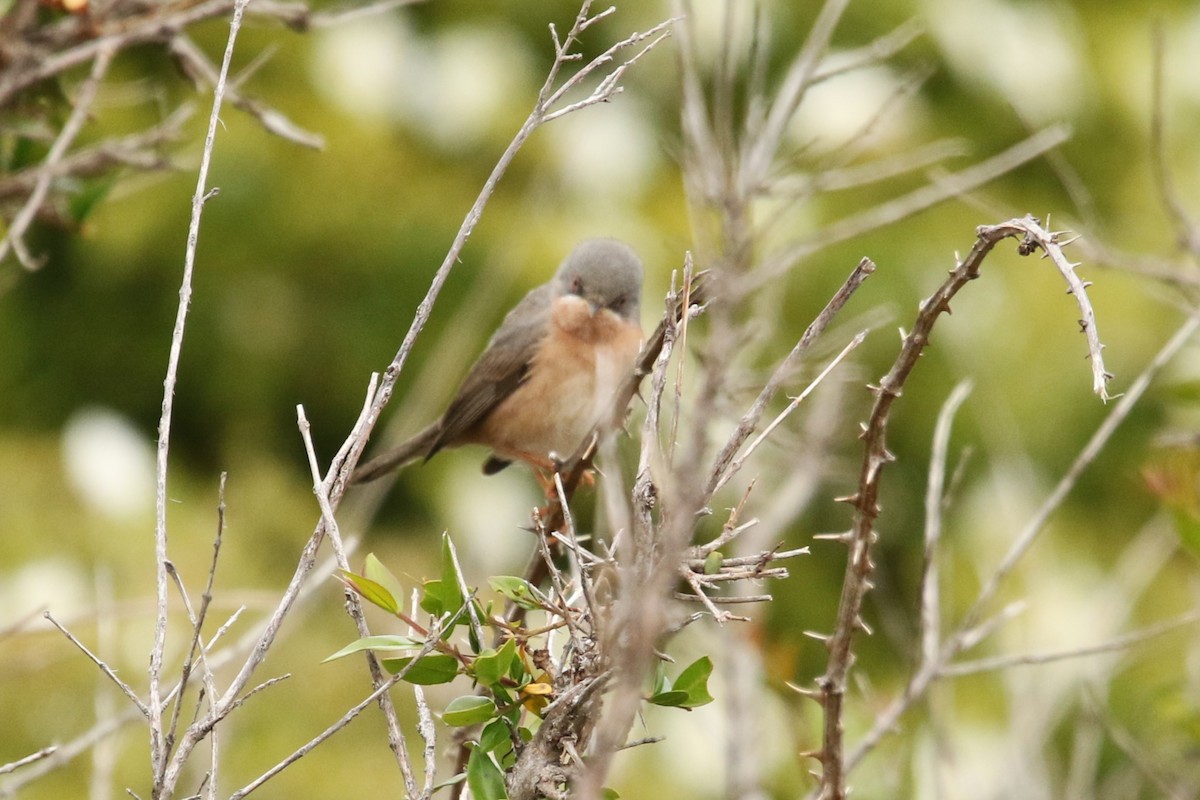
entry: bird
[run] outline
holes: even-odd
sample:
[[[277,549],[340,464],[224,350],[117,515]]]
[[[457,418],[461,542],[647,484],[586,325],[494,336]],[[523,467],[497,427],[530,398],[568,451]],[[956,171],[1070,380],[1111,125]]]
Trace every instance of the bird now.
[[[568,255],[548,282],[530,291],[507,315],[467,374],[441,417],[407,440],[356,468],[351,483],[365,483],[418,459],[428,460],[442,450],[469,444],[484,445],[493,451],[483,465],[484,474],[493,475],[517,460],[541,470],[552,470],[560,456],[571,455],[598,424],[619,423],[626,410],[614,408],[615,392],[634,368],[643,340],[639,314],[644,265],[631,246],[613,238],[595,238],[582,241]]]

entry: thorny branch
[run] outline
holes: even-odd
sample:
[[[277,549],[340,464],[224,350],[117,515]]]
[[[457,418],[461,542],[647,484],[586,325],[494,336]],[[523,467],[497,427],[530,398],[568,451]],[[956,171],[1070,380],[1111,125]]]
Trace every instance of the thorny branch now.
[[[925,584],[932,591],[922,599],[922,659],[902,693],[878,715],[873,725],[845,759],[845,770],[850,771],[891,731],[904,713],[923,696],[936,679],[953,676],[959,670],[968,672],[990,667],[1000,668],[1006,658],[1020,664],[1023,656],[1004,656],[997,659],[956,665],[952,662],[958,655],[990,635],[1019,611],[1019,606],[1011,605],[989,619],[980,621],[983,608],[992,598],[1005,577],[1042,531],[1052,512],[1059,507],[1084,470],[1102,450],[1117,428],[1142,397],[1154,378],[1200,330],[1200,315],[1192,314],[1164,345],[1119,399],[1061,480],[1019,535],[1008,553],[980,590],[971,610],[961,620],[953,633],[942,640],[936,629],[936,609],[926,609],[937,602],[936,589],[929,583],[935,573],[931,570]],[[1075,657],[1091,651],[1100,652],[1124,648],[1194,621],[1192,613],[1094,647],[1034,656],[1042,660]]]
[[[933,327],[943,312],[950,313],[950,301],[966,283],[979,277],[983,260],[1002,239],[1020,238],[1019,252],[1027,256],[1039,248],[1049,255],[1065,277],[1084,315],[1094,377],[1094,390],[1107,400],[1105,385],[1110,377],[1104,370],[1099,339],[1084,285],[1075,275],[1073,267],[1062,254],[1059,236],[1047,231],[1031,216],[996,225],[979,227],[977,241],[965,258],[961,259],[942,285],[922,303],[912,331],[904,336],[901,351],[889,372],[871,390],[876,400],[863,430],[864,456],[857,492],[843,499],[855,508],[853,528],[842,537],[850,550],[833,634],[823,639],[830,654],[826,670],[811,695],[824,707],[823,746],[811,755],[822,763],[821,800],[845,800],[847,789],[843,734],[843,705],[852,656],[852,643],[858,631],[869,631],[861,615],[863,599],[872,586],[870,579],[874,566],[872,552],[877,536],[874,523],[879,514],[878,495],[882,468],[895,458],[885,443],[891,409],[927,344]]]

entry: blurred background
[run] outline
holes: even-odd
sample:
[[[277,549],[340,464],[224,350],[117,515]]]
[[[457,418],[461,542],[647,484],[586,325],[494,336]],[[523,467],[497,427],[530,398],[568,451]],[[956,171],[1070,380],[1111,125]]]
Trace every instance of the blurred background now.
[[[579,7],[571,0],[437,0],[301,33],[249,18],[236,45],[234,72],[262,60],[240,88],[325,140],[319,151],[283,140],[234,107],[223,109],[210,180],[221,192],[205,208],[171,436],[170,555],[192,592],[204,586],[216,527],[218,475],[228,472],[227,520],[213,612],[222,619],[243,604],[253,618],[273,607],[318,516],[294,408],[304,404],[322,463],[332,457],[360,411],[370,375],[389,363],[473,199],[534,101],[552,57],[547,24],[566,29]],[[940,141],[950,155],[931,169],[815,196],[782,212],[782,239],[799,236],[997,153],[1052,122],[1071,126],[1069,142],[982,189],[813,255],[769,287],[770,323],[751,328],[738,414],[862,255],[880,266],[815,353],[812,373],[861,326],[873,328],[865,346],[744,474],[774,491],[791,445],[817,424],[830,440],[817,489],[779,532],[786,547],[813,545],[748,626],[763,672],[755,717],[767,797],[794,797],[812,786],[801,752],[818,744],[820,717],[783,683],[807,683],[825,667],[825,650],[799,632],[830,629],[843,574],[845,549],[811,537],[848,526],[848,508],[831,501],[854,487],[869,394],[859,387],[886,372],[917,307],[974,241],[975,227],[1030,213],[1086,235],[1073,254],[1083,260],[1116,393],[1123,391],[1185,317],[1198,280],[1156,186],[1152,122],[1153,25],[1164,31],[1165,165],[1185,206],[1200,212],[1200,11],[1193,2],[894,0],[851,3],[833,39],[831,62],[913,18],[923,32],[894,58],[817,85],[790,124],[782,171],[807,176],[870,126],[848,163],[864,163]],[[141,687],[153,623],[153,451],[207,105],[159,47],[143,46],[118,57],[80,141],[142,130],[184,102],[196,105],[165,171],[116,170],[72,184],[59,223],[37,222],[25,238],[41,269],[0,262],[0,718],[0,764],[74,737],[124,708],[124,700],[40,614],[46,608]],[[945,615],[956,617],[1110,409],[1094,396],[1076,307],[1053,268],[1002,243],[938,328],[893,417],[876,589],[866,601],[875,636],[861,641],[848,734],[853,741],[904,683],[915,662],[924,487],[935,414],[955,384],[969,378],[974,388],[956,423],[950,467],[965,463],[947,511],[942,584]],[[680,87],[676,42],[668,40],[630,70],[617,100],[558,120],[536,132],[505,175],[435,307],[374,439],[399,438],[434,419],[504,313],[587,235],[626,239],[645,259],[644,327],[656,325],[672,275],[695,242],[681,174]],[[1200,650],[1193,625],[1116,654],[944,681],[852,778],[858,797],[1192,797],[1200,783]],[[1005,591],[1028,606],[975,655],[1036,652],[1097,643],[1185,612],[1200,600],[1195,398],[1200,377],[1194,345],[1169,366],[1080,483]],[[484,453],[467,447],[404,471],[377,510],[347,507],[346,533],[412,584],[433,573],[440,532],[455,535],[473,583],[520,570],[533,543],[522,527],[539,495],[527,472],[479,475]],[[250,702],[222,755],[230,792],[320,731],[370,690],[361,662],[318,663],[355,636],[331,578],[290,621],[263,674],[293,677]],[[626,798],[723,796],[719,703],[690,715],[665,708],[647,713],[647,732],[669,738],[619,761],[613,784]],[[371,712],[271,783],[267,797],[399,793],[380,718]],[[85,796],[98,763],[113,764],[112,786],[145,791],[145,730],[134,723],[106,741],[113,759],[91,752],[19,790],[27,799]],[[772,84],[777,82],[806,37],[820,3],[762,1]],[[583,38],[589,56],[673,13],[669,3],[625,3]],[[45,157],[27,125],[29,104],[1,111],[4,169],[10,174]],[[717,53],[728,32],[724,4],[697,0],[690,23],[699,53]],[[192,29],[196,43],[218,64],[229,22],[216,18]],[[685,647],[710,652],[721,645],[711,632],[694,632]]]

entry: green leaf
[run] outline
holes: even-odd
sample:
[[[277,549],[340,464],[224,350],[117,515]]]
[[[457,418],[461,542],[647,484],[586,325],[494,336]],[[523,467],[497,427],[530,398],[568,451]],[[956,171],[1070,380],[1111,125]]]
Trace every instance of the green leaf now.
[[[447,779],[436,784],[432,787],[434,793],[438,792],[441,789],[454,786],[466,780],[466,776],[465,772],[461,772]]]
[[[419,649],[425,645],[423,641],[404,636],[390,635],[377,635],[360,638],[323,660],[324,663],[361,651],[368,650],[383,652],[389,652]]]
[[[713,669],[712,660],[705,656],[698,659],[683,670],[673,683],[663,676],[660,681],[656,681],[656,689],[648,701],[653,704],[668,707],[696,708],[714,701],[707,688],[707,683]]]
[[[339,575],[347,585],[367,601],[393,614],[400,610],[396,599],[388,589],[379,583],[367,577],[344,570],[339,570]]]
[[[705,575],[712,575],[718,573],[724,561],[724,556],[722,552],[718,550],[714,550],[708,554],[704,561],[703,570]]]
[[[520,607],[530,610],[534,610],[540,607],[528,582],[522,578],[510,576],[496,576],[489,579],[489,584],[493,590],[497,592]]]
[[[1194,555],[1200,554],[1200,519],[1183,509],[1172,509],[1172,516],[1182,544]]]
[[[464,600],[460,587],[466,585],[456,568],[451,549],[451,542],[448,534],[443,534],[442,541],[442,569],[441,580],[445,612],[455,613],[462,607]]]
[[[479,740],[479,747],[487,752],[506,752],[511,749],[512,741],[509,727],[503,718],[496,718],[487,724],[481,732]]]
[[[712,660],[707,656],[703,656],[684,669],[676,679],[673,686],[674,690],[687,693],[688,699],[684,706],[688,708],[698,707],[712,702],[714,698],[710,694],[707,688],[707,682],[713,670]]]
[[[652,695],[656,695],[671,690],[671,683],[666,674],[666,667],[664,662],[660,660],[656,662],[653,686]]]
[[[516,641],[510,638],[498,651],[492,650],[487,650],[480,654],[473,664],[473,671],[475,679],[482,685],[490,687],[494,685],[507,675],[516,655]]]
[[[403,680],[416,685],[434,685],[448,683],[458,675],[459,661],[452,656],[440,653],[429,653],[416,662],[405,674]],[[384,667],[393,674],[399,673],[413,661],[412,657],[387,659],[382,662]]]
[[[372,552],[365,557],[363,575],[375,582],[388,591],[398,604],[402,602],[406,594],[402,583]]]
[[[467,782],[474,800],[507,800],[507,796],[503,773],[493,759],[490,754],[477,747],[471,750],[467,765]]]
[[[689,698],[688,692],[678,691],[665,691],[653,695],[649,698],[649,702],[656,705],[667,707],[684,707]]]
[[[115,174],[96,180],[89,180],[83,182],[78,192],[71,195],[68,201],[68,213],[77,224],[84,222],[94,209],[109,193],[117,181]]]
[[[441,580],[429,580],[424,582],[422,596],[420,602],[420,607],[432,616],[439,618],[443,616],[451,606],[455,605],[455,599],[458,595],[457,589],[451,586],[448,591]]]
[[[442,716],[445,723],[453,727],[460,727],[474,725],[487,721],[495,715],[496,707],[492,699],[479,695],[466,695],[455,698],[448,704]]]
[[[619,800],[620,796],[618,792],[610,788],[605,787],[601,789],[601,796],[602,800]]]

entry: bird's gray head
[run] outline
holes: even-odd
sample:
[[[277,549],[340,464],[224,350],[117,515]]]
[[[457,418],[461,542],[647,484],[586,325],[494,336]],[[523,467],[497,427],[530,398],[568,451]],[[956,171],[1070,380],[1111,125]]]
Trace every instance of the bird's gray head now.
[[[560,266],[555,277],[562,293],[578,295],[585,300],[595,309],[609,309],[623,318],[636,319],[638,315],[643,274],[642,262],[630,246],[615,239],[600,238],[586,240],[577,245]]]

